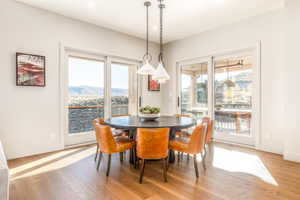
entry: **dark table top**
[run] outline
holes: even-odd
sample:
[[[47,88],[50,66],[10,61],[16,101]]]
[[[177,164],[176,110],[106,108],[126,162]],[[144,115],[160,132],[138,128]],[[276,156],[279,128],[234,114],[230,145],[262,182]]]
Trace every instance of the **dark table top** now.
[[[197,121],[192,118],[184,117],[176,118],[178,117],[168,116],[162,116],[159,118],[153,121],[146,121],[142,119],[137,116],[126,116],[124,117],[113,117],[106,120],[105,119],[105,123],[115,128],[131,129],[132,128],[176,128],[181,129],[188,128],[195,125]]]

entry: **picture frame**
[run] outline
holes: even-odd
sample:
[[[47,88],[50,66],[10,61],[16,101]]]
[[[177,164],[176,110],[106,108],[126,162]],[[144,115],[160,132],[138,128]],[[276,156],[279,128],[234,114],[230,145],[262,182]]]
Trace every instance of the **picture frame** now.
[[[152,79],[152,75],[148,75],[148,91],[160,91],[160,83],[156,80],[154,80]]]
[[[16,85],[19,86],[26,86],[45,87],[46,85],[46,81],[45,68],[46,70],[45,61],[45,56],[39,55],[30,54],[17,52],[16,55]]]

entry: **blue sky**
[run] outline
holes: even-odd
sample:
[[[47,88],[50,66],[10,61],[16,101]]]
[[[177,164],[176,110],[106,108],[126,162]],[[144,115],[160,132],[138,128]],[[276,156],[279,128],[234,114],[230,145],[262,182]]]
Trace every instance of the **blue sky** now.
[[[83,85],[99,87],[104,87],[104,64],[103,62],[74,58],[70,57],[69,60],[69,86],[81,86]],[[111,71],[112,73],[112,88],[115,88],[128,89],[128,67],[118,64],[114,64],[113,62]]]

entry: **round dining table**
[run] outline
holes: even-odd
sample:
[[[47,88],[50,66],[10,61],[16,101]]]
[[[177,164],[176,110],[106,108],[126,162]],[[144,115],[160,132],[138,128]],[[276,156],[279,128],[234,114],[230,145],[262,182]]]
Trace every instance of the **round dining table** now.
[[[137,131],[137,128],[169,128],[170,130],[169,138],[170,140],[175,139],[176,133],[178,131],[182,129],[185,129],[196,125],[196,120],[192,118],[186,117],[165,116],[161,116],[157,119],[152,121],[145,120],[137,116],[124,116],[120,117],[113,117],[106,120],[105,121],[106,124],[114,128],[123,129],[129,130],[129,136],[131,139],[135,139]],[[174,164],[175,160],[175,156],[174,151],[170,150],[169,153],[169,162]],[[133,163],[133,157],[135,156],[131,151],[130,158],[130,162]]]

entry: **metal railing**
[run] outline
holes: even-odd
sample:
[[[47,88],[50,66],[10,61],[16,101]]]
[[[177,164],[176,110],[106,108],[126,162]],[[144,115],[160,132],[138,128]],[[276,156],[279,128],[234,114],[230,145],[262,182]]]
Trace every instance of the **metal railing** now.
[[[92,105],[76,106],[72,105],[68,107],[69,111],[69,133],[72,134],[80,133],[84,132],[88,132],[93,130],[93,126],[92,121],[97,118],[104,118],[104,105]],[[117,115],[127,115],[128,113],[128,104],[112,104],[112,116]]]

